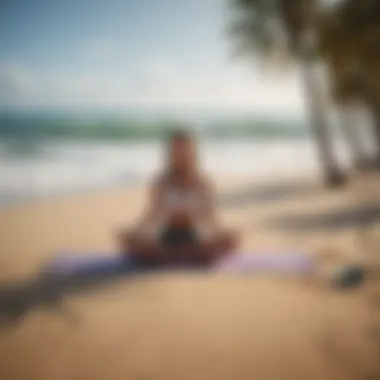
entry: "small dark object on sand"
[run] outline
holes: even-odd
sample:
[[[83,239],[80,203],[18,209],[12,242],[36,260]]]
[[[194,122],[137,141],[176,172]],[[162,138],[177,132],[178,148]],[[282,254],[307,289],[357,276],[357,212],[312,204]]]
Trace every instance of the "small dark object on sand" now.
[[[342,288],[352,288],[361,285],[365,281],[366,273],[364,268],[360,266],[348,266],[338,271],[333,278],[333,283],[335,287]]]

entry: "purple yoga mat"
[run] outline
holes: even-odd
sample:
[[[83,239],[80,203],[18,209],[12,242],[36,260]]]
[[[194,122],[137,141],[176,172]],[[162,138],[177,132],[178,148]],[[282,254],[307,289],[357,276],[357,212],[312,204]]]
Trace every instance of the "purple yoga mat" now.
[[[213,265],[212,269],[217,272],[240,272],[281,271],[279,272],[285,271],[302,272],[313,271],[315,266],[313,260],[305,254],[298,253],[280,252],[276,253],[270,252],[239,252],[221,260]]]
[[[244,272],[248,273],[265,272],[313,272],[315,267],[313,260],[305,254],[293,252],[237,252],[215,263],[209,268],[203,268],[214,273],[240,273]],[[103,254],[102,255],[70,253],[62,254],[57,255],[57,256],[43,268],[43,272],[49,274],[71,274],[80,272],[87,273],[95,273],[132,272],[136,273],[143,268],[134,266],[134,264],[119,256]],[[160,270],[173,269],[173,265],[159,267]]]

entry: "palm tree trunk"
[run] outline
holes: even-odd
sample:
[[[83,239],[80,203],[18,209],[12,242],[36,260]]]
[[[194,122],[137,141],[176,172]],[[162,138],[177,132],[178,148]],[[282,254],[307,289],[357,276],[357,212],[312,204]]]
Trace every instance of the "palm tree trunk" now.
[[[325,184],[330,187],[342,186],[344,179],[336,161],[332,139],[329,132],[329,127],[318,78],[314,69],[314,61],[317,44],[317,33],[315,33],[314,18],[313,16],[316,11],[316,1],[300,2],[296,0],[281,0],[279,4],[281,18],[286,29],[290,48],[299,61],[301,66],[306,102],[308,108],[311,128],[317,147],[320,162],[322,167],[324,180]]]
[[[345,182],[344,177],[339,169],[334,151],[333,141],[329,129],[329,124],[326,115],[326,111],[322,99],[319,83],[319,78],[315,75],[313,59],[311,55],[312,51],[309,46],[305,45],[299,53],[299,60],[301,64],[306,102],[309,112],[311,130],[315,140],[319,157],[323,172],[324,181],[327,186],[332,187],[336,187],[340,186]]]
[[[377,166],[378,164],[380,168],[380,101],[378,92],[374,86],[370,76],[368,73],[369,71],[366,65],[364,60],[361,60],[359,68],[359,73],[361,81],[362,89],[362,94],[363,98],[372,114],[374,125],[373,124],[374,138],[376,139],[377,151],[375,160]]]
[[[376,159],[376,163],[379,168],[380,168],[380,106],[376,106],[372,109],[374,121],[374,133],[377,145]]]
[[[367,95],[366,97],[368,108],[371,113],[373,122],[373,136],[375,140],[376,150],[373,166],[380,168],[380,104],[379,106],[375,100],[371,97]]]
[[[339,115],[341,127],[344,137],[352,155],[354,167],[357,169],[366,169],[370,164],[370,158],[366,148],[363,144],[363,140],[360,134],[359,128],[362,129],[363,127],[356,122],[355,117],[355,109],[350,108],[350,105],[339,108]]]

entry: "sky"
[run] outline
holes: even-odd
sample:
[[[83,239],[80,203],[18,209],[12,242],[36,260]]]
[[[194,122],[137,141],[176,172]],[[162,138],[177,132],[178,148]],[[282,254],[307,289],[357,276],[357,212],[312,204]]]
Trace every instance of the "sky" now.
[[[0,108],[65,109],[69,108],[124,109],[137,107],[175,109],[219,109],[235,111],[248,110],[258,113],[271,113],[275,112],[297,114],[303,109],[301,88],[296,73],[270,74],[252,62],[239,62],[232,58],[233,45],[226,35],[226,27],[229,13],[224,0],[5,0],[0,0]]]

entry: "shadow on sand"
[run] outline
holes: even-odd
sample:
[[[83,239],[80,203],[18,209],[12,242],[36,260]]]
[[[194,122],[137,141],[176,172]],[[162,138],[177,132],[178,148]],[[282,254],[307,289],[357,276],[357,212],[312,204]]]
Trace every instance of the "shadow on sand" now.
[[[64,297],[71,294],[81,294],[87,291],[92,291],[110,284],[113,284],[124,277],[142,274],[142,270],[133,272],[121,269],[120,271],[116,271],[100,273],[81,273],[76,275],[66,276],[43,277],[30,280],[22,283],[18,282],[0,285],[0,322],[3,326],[7,326],[22,319],[29,311],[40,307],[56,311],[60,311]]]
[[[219,199],[221,206],[225,208],[242,207],[255,202],[267,202],[282,201],[290,198],[314,195],[322,189],[315,183],[309,182],[284,182],[282,181],[261,186],[253,185],[243,189],[222,195]]]
[[[341,230],[353,228],[364,228],[369,227],[379,221],[380,221],[380,203],[371,203],[366,205],[346,207],[336,210],[326,210],[318,213],[292,214],[276,217],[265,222],[266,226],[288,230],[302,231],[321,230]]]

